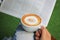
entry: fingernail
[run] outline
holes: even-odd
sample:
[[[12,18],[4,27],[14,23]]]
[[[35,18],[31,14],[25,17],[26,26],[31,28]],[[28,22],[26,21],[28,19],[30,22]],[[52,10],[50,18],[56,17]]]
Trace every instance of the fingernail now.
[[[44,29],[44,26],[41,26],[41,29]]]

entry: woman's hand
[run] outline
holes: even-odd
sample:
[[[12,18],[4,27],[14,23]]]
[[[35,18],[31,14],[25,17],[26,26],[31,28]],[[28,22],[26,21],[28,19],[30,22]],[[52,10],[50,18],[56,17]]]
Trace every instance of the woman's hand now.
[[[42,28],[37,31],[36,31],[35,35],[35,39],[38,40],[51,40],[51,36],[47,29],[44,27],[42,27]]]

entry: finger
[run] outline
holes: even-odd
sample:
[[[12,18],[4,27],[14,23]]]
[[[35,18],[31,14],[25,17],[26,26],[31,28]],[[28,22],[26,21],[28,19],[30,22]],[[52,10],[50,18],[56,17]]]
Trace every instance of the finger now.
[[[40,38],[36,36],[35,39],[36,40],[40,40]]]
[[[41,28],[41,36],[47,35],[46,34],[46,29],[43,25]]]
[[[42,31],[44,28],[44,26],[42,26],[41,29]]]
[[[36,31],[35,35],[39,37],[40,35],[38,31]]]
[[[39,34],[41,34],[41,29],[38,30]]]
[[[38,31],[40,35],[41,38],[41,32],[42,34],[41,29],[38,30]]]
[[[48,37],[51,37],[51,35],[47,29],[46,28],[46,33]]]
[[[50,33],[48,31],[45,27],[42,27],[42,36],[44,36],[44,35],[48,37],[51,37]]]

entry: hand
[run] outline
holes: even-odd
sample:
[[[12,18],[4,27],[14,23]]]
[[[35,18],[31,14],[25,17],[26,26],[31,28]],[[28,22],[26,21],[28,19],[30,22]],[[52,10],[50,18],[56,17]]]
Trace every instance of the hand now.
[[[42,27],[42,28],[37,31],[36,30],[35,36],[36,34],[35,39],[38,40],[51,40],[51,36],[47,29],[44,27]]]

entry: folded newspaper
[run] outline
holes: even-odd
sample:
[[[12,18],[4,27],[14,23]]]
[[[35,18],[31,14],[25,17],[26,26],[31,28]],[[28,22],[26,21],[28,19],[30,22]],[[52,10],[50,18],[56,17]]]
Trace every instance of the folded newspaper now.
[[[3,0],[2,2],[0,1],[1,5],[0,5],[0,12],[6,13],[7,14],[18,18],[21,18],[23,14],[23,15],[27,13],[34,13],[38,15],[42,18],[42,25],[46,27],[48,25],[48,22],[49,22],[52,13],[56,2],[56,0]],[[19,38],[19,40],[24,40],[25,39],[28,40],[28,38],[27,37],[29,37],[30,40],[34,40],[32,39],[33,33],[27,33],[25,31],[20,31],[17,33],[17,37],[16,37],[17,39],[16,40],[18,40],[18,38]],[[21,37],[18,36],[21,35]],[[24,37],[24,38],[21,38],[21,37]],[[25,36],[24,36],[25,33]],[[22,34],[22,35],[21,34]],[[26,34],[27,34],[27,35]]]

